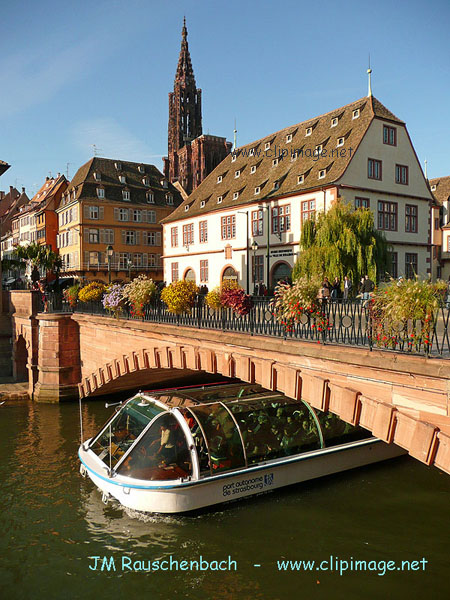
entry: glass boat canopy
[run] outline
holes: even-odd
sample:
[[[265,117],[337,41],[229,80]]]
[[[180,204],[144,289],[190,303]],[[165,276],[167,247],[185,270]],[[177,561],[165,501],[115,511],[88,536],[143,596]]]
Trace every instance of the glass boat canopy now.
[[[139,394],[127,401],[106,424],[97,436],[91,440],[89,447],[109,468],[119,474],[142,480],[159,481],[205,477],[233,470],[241,469],[270,461],[372,437],[369,431],[347,424],[335,415],[314,409],[305,401],[291,399],[277,392],[271,392],[253,384],[222,384],[218,385]]]

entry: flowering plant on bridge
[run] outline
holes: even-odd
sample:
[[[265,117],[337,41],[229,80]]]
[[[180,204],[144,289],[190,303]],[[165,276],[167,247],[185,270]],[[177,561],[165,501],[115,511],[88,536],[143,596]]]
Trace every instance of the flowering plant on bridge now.
[[[376,292],[370,305],[370,313],[372,329],[372,342],[381,347],[396,348],[398,344],[406,344],[408,349],[424,347],[425,351],[432,345],[432,330],[438,309],[442,302],[447,286],[445,282],[441,280],[433,283],[428,280],[420,280],[417,276],[413,279],[407,280],[401,279],[397,280],[391,279],[389,283],[379,288]]]
[[[116,283],[109,286],[104,293],[102,301],[103,307],[107,310],[117,318],[120,314],[122,312],[124,300],[123,291],[123,286]]]
[[[229,303],[228,292],[232,290],[238,290],[242,289],[239,285],[237,281],[232,279],[227,279],[222,282],[221,286],[216,287],[207,294],[205,300],[206,304],[210,308],[214,310],[219,310],[223,308],[233,308]],[[232,300],[229,301],[233,302]]]
[[[71,308],[74,308],[77,304],[80,287],[79,284],[77,284],[67,288],[63,291],[63,295],[64,299],[68,302]]]
[[[144,317],[144,306],[149,303],[156,293],[156,286],[152,279],[142,274],[123,287],[123,297],[127,300],[131,307],[131,312],[133,316],[140,317]]]
[[[102,297],[107,287],[102,283],[93,281],[80,289],[78,295],[78,300],[82,302],[99,301]]]
[[[181,314],[184,312],[189,312],[192,308],[199,290],[195,282],[191,281],[181,280],[172,283],[161,291],[161,299],[167,306],[168,311],[175,314]]]
[[[229,288],[222,291],[220,298],[221,304],[223,307],[232,309],[237,315],[243,316],[249,313],[253,306],[253,299],[241,288]]]
[[[319,293],[322,286],[321,278],[317,276],[308,277],[304,276],[298,278],[293,284],[282,282],[275,288],[274,299],[271,304],[272,311],[274,316],[283,326],[287,332],[291,332],[297,323],[310,326],[315,331],[317,336],[321,335],[330,329],[330,325],[319,298]]]

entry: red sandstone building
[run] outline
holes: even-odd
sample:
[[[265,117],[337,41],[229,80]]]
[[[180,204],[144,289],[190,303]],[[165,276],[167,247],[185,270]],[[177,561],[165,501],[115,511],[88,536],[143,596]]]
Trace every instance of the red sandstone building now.
[[[197,88],[187,42],[187,30],[185,21],[182,30],[182,37],[181,48],[174,83],[174,91],[169,94],[168,156],[164,158],[164,173],[171,183],[178,184],[188,194],[198,187],[208,174],[230,153],[231,143],[226,141],[227,138],[202,134],[202,110],[201,105],[202,93],[201,89]]]

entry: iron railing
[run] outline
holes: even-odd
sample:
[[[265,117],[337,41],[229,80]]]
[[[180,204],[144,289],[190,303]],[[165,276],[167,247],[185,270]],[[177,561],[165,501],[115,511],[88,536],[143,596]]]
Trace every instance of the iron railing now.
[[[143,307],[143,314],[137,317],[128,306],[123,307],[117,318],[124,319],[206,329],[245,333],[250,335],[278,337],[283,339],[302,340],[315,343],[334,344],[357,347],[367,347],[372,350],[377,348],[405,353],[446,357],[450,358],[449,310],[446,304],[442,305],[435,314],[432,322],[426,326],[420,321],[399,322],[389,336],[384,334],[383,326],[372,312],[370,301],[362,302],[358,300],[323,300],[315,313],[303,313],[295,323],[283,324],[276,317],[271,306],[272,297],[253,297],[253,307],[248,314],[240,316],[230,309],[214,310],[207,306],[204,296],[198,296],[191,311],[176,315],[169,312],[165,304],[158,298]],[[49,293],[47,307],[49,312],[73,312],[101,316],[112,316],[100,301],[83,303],[79,302],[72,308],[60,293]],[[43,299],[40,307],[44,309]]]

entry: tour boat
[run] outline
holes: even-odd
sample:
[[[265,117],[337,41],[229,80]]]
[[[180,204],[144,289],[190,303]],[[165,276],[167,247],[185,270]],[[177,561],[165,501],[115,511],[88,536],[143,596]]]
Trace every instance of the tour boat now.
[[[335,415],[314,409],[306,401],[290,399],[279,393],[265,390],[258,385],[232,383],[138,393],[115,409],[114,414],[96,436],[81,444],[79,449],[80,469],[83,476],[87,474],[101,492],[105,502],[113,498],[126,507],[137,511],[161,513],[182,513],[242,498],[405,454],[402,449],[372,437],[369,431],[347,424]]]

